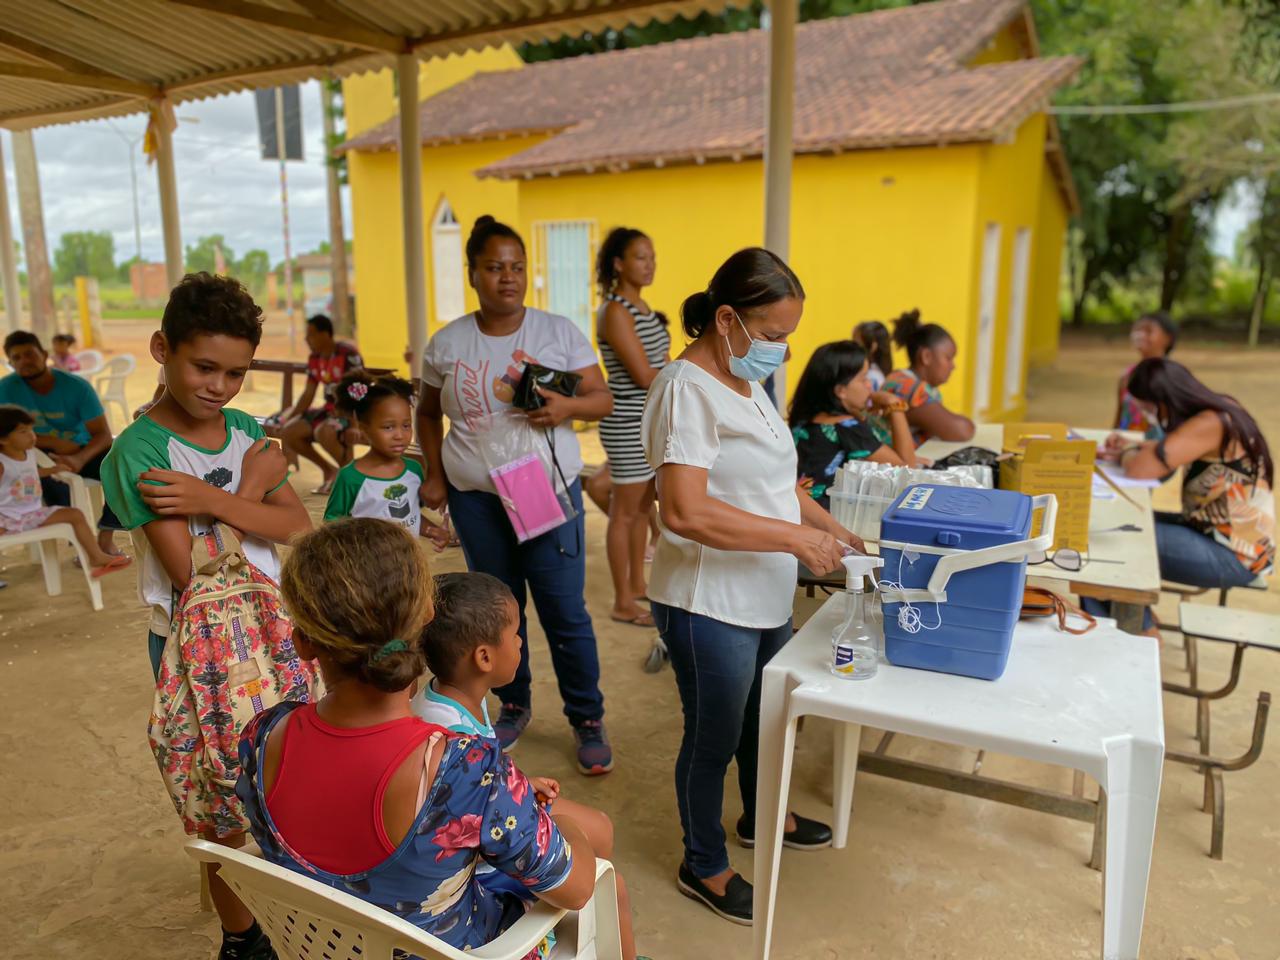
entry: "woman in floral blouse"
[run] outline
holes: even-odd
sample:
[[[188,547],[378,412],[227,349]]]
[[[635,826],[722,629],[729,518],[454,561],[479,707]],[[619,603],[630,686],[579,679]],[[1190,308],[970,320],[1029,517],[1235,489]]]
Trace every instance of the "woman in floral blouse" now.
[[[898,397],[883,391],[873,391],[868,379],[869,366],[865,349],[853,341],[841,341],[823,345],[814,352],[795,390],[789,411],[789,422],[796,447],[798,475],[816,501],[829,510],[829,490],[844,462],[861,459],[896,465],[916,466],[915,447],[905,413],[906,405]],[[883,418],[892,437],[892,445],[883,444],[867,422],[869,414]]]
[[[536,898],[565,909],[581,909],[595,890],[595,856],[587,837],[574,821],[551,813],[494,739],[449,736],[444,728],[420,720],[409,709],[413,684],[426,670],[420,635],[433,610],[429,566],[413,537],[400,527],[362,517],[330,523],[299,541],[282,569],[281,590],[294,623],[294,641],[302,658],[318,660],[328,693],[317,704],[281,703],[258,715],[243,736],[237,793],[246,805],[254,835],[267,859],[380,906],[457,948],[472,949],[489,942],[518,919]],[[495,869],[478,878],[482,862]]]

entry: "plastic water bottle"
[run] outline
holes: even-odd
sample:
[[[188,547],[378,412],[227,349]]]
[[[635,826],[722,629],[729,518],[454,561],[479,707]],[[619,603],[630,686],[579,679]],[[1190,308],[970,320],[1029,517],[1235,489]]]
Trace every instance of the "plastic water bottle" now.
[[[868,679],[877,673],[879,657],[876,636],[867,620],[863,586],[865,577],[872,569],[884,565],[881,558],[854,554],[843,558],[847,573],[845,596],[846,612],[844,620],[832,634],[832,656],[831,671],[835,676],[845,679]]]

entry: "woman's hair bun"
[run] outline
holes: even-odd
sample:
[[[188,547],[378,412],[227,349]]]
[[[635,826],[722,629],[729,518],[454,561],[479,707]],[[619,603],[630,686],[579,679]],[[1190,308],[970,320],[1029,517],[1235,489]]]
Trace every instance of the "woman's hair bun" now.
[[[496,223],[496,219],[493,215],[485,214],[478,217],[475,221],[473,229],[479,229]]]
[[[909,347],[911,341],[919,330],[920,326],[920,309],[914,309],[903,313],[894,321],[892,338],[895,344],[905,349]]]
[[[681,318],[684,331],[690,338],[697,339],[713,321],[715,316],[715,307],[710,293],[704,290],[692,294],[685,299],[681,307]]]

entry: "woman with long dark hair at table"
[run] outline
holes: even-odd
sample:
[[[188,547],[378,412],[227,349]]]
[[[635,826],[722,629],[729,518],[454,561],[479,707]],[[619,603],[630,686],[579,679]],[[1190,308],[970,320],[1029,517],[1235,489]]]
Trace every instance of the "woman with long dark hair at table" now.
[[[1165,434],[1160,439],[1131,444],[1119,433],[1107,438],[1105,456],[1119,463],[1128,477],[1158,479],[1184,467],[1181,513],[1156,515],[1155,532],[1161,579],[1191,586],[1215,588],[1241,587],[1272,570],[1275,554],[1274,464],[1269,447],[1254,418],[1236,399],[1208,388],[1180,363],[1161,357],[1142,360],[1129,377],[1128,392]],[[1086,600],[1095,613],[1107,613],[1105,605]],[[1150,630],[1152,621],[1148,610],[1143,626]]]

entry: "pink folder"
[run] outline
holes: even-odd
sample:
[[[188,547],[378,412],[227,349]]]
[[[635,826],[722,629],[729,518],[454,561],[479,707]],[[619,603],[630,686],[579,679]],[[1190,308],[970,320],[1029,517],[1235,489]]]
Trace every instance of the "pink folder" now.
[[[541,460],[534,452],[489,472],[515,531],[519,542],[524,542],[565,523],[566,516]]]

